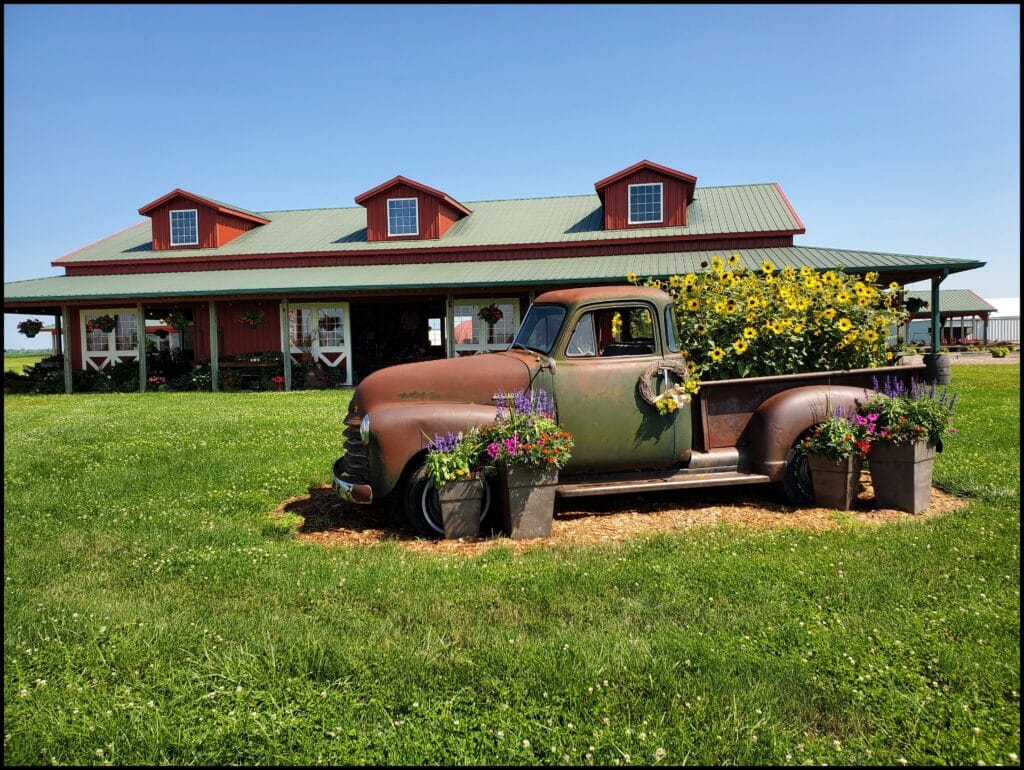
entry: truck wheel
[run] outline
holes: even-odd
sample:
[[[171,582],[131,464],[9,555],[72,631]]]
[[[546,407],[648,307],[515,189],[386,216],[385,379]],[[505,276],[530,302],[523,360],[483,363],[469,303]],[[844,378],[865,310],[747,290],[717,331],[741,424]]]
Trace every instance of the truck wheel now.
[[[805,453],[797,451],[797,447],[811,431],[809,429],[801,435],[790,449],[787,455],[785,472],[781,485],[781,489],[786,502],[795,507],[806,507],[815,504],[815,499],[808,461]]]
[[[405,487],[404,509],[407,521],[416,533],[421,536],[435,538],[444,536],[443,519],[435,488],[429,482],[424,464],[420,462],[409,475]],[[491,479],[483,478],[484,492],[481,515],[481,531],[485,531],[487,522],[492,509],[492,496]]]

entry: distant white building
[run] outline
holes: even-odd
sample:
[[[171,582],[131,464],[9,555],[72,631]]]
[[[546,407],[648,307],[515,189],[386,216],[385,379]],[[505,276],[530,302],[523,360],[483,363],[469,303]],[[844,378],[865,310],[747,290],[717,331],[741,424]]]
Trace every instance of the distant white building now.
[[[994,298],[986,301],[998,309],[989,316],[989,339],[993,341],[1004,341],[1019,344],[1020,340],[1020,298]]]
[[[948,345],[1005,342],[1020,344],[1020,297],[984,299],[972,291],[964,289],[940,290],[940,337],[943,345]],[[911,319],[902,331],[907,342],[916,345],[929,345],[931,338],[931,310],[928,306],[932,295],[927,291],[906,291],[906,300],[914,299],[925,304],[911,314]]]

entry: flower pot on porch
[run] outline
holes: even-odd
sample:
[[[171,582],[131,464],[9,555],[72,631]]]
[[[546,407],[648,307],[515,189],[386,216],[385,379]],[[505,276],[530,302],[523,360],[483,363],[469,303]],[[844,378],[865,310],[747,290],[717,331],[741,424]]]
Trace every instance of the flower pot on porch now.
[[[523,539],[549,537],[551,533],[555,492],[558,476],[558,470],[548,471],[517,466],[501,465],[498,470],[497,489],[503,529],[512,539]]]
[[[438,498],[441,509],[445,538],[454,539],[479,536],[482,501],[484,492],[482,480],[471,478],[449,482],[438,490]]]
[[[839,460],[823,455],[810,454],[807,458],[816,502],[819,506],[845,511],[852,510],[860,487],[860,479],[862,462],[860,456],[849,456]]]
[[[876,508],[892,508],[917,514],[926,509],[930,503],[934,459],[937,449],[936,444],[923,441],[908,444],[874,443],[868,456]]]

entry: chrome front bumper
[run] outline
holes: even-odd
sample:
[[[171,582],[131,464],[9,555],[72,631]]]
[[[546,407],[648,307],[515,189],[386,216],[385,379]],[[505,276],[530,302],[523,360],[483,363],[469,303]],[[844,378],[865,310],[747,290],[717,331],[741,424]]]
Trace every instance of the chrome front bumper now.
[[[333,469],[333,488],[340,499],[345,502],[363,505],[369,504],[374,500],[371,485],[349,481],[339,476],[342,457],[336,462]]]

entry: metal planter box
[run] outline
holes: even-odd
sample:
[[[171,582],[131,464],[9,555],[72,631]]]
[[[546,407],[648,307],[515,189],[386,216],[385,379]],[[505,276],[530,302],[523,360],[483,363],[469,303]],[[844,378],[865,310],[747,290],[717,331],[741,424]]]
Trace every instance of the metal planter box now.
[[[499,466],[497,489],[503,528],[513,539],[523,539],[549,537],[551,533],[556,485],[558,480],[558,471],[544,471],[518,467]]]

